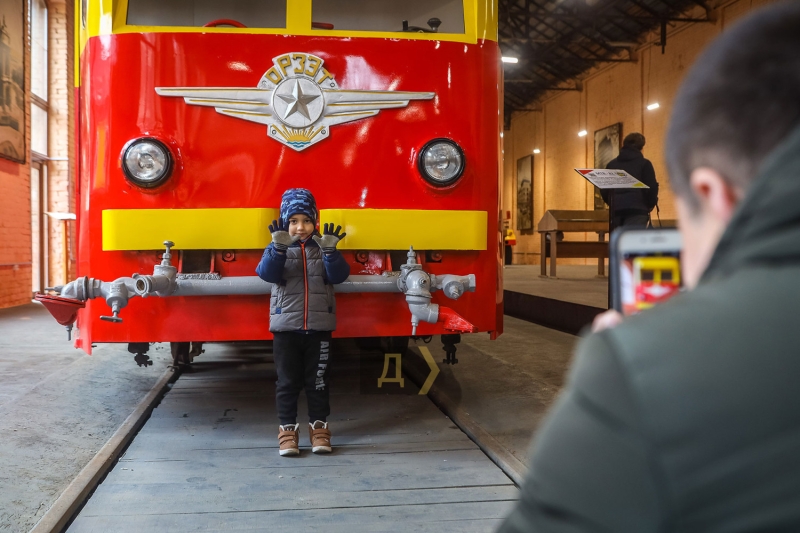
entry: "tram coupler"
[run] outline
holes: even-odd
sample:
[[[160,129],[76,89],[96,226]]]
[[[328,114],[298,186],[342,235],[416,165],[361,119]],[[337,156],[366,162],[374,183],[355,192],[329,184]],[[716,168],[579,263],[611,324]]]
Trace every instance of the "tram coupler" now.
[[[236,276],[208,279],[189,279],[179,276],[175,267],[171,264],[173,241],[163,241],[166,248],[160,264],[154,266],[152,275],[135,273],[130,277],[122,277],[110,282],[84,276],[62,286],[53,288],[60,296],[37,295],[37,299],[42,301],[61,324],[69,327],[74,321],[78,311],[72,307],[83,307],[88,299],[103,298],[112,310],[112,315],[99,317],[106,322],[123,323],[120,313],[127,305],[130,299],[137,296],[144,297],[249,295],[261,295],[270,293],[271,285],[256,276]],[[476,278],[474,274],[461,275],[451,274],[430,274],[424,271],[423,266],[417,262],[417,254],[411,246],[407,254],[407,262],[400,267],[400,275],[353,275],[337,286],[336,291],[347,293],[370,292],[403,292],[411,315],[412,336],[416,336],[419,322],[441,323],[444,330],[453,334],[473,332],[478,329],[454,310],[431,302],[433,292],[439,290],[449,299],[456,300],[465,294],[476,290]],[[192,357],[201,354],[202,347]],[[48,302],[44,300],[58,300],[58,302]],[[62,312],[67,316],[60,319]]]
[[[153,362],[147,354],[150,346],[149,343],[143,342],[137,343],[129,343],[127,348],[130,353],[134,354],[134,360],[139,367],[153,366]]]
[[[461,334],[442,334],[441,338],[446,356],[443,360],[443,364],[449,364],[453,365],[458,363],[458,360],[455,356],[457,351],[456,344],[461,342]]]

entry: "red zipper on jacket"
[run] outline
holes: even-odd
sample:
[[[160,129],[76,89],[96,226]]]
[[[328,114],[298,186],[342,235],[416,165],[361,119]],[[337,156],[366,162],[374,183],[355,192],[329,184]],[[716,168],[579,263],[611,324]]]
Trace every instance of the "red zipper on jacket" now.
[[[304,306],[303,329],[308,330],[307,322],[308,316],[308,284],[307,263],[305,249],[305,242],[300,241],[301,248],[303,269],[304,277]]]

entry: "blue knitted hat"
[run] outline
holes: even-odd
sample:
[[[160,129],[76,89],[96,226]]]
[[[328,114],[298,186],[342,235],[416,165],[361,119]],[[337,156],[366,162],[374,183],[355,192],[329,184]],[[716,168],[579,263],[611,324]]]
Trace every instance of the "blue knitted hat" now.
[[[280,217],[285,224],[288,224],[288,220],[291,216],[299,213],[307,215],[316,225],[317,219],[317,209],[314,197],[309,190],[300,188],[293,188],[285,191],[282,197],[280,208]]]

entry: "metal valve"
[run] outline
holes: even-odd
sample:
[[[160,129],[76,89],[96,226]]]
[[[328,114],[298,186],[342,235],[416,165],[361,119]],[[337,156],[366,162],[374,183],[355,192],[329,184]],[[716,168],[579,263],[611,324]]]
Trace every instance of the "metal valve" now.
[[[417,327],[421,321],[432,323],[437,322],[439,305],[431,303],[431,278],[416,261],[416,253],[412,246],[407,254],[407,263],[401,266],[401,274],[398,280],[398,287],[406,296],[406,301],[411,312],[412,336],[416,334]]]
[[[171,259],[172,255],[171,252],[171,248],[174,247],[174,242],[167,240],[162,243],[166,248],[166,250],[162,257],[161,266],[171,266]]]
[[[119,311],[115,309],[112,316],[100,316],[100,319],[106,321],[116,323],[122,323],[123,319],[118,316]]]
[[[171,249],[175,244],[168,240],[163,242],[166,249],[162,257],[161,263],[154,266],[153,275],[134,274],[132,277],[134,281],[133,285],[135,293],[144,298],[154,294],[161,297],[170,295],[175,291],[176,287],[175,281],[177,274],[177,268],[171,265]]]
[[[113,287],[112,285],[112,291],[118,289],[106,299],[107,303],[110,303],[112,310],[112,316],[100,316],[100,319],[106,321],[114,323],[122,323],[123,319],[119,317],[120,310],[127,301],[127,289],[124,290],[125,294],[124,298],[125,298],[123,305],[119,305],[123,297],[121,294],[122,290],[119,289],[119,286]],[[120,284],[124,289],[124,285]]]

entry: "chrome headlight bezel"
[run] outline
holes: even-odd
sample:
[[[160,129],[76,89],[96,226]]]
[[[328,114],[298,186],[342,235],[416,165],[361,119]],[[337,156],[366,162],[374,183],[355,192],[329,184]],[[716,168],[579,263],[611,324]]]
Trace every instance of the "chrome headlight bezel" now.
[[[123,148],[121,155],[121,167],[127,180],[138,187],[149,189],[158,187],[167,181],[171,177],[174,164],[174,159],[171,151],[167,145],[162,141],[156,138],[150,137],[141,137],[129,141]],[[160,172],[156,178],[147,180],[138,177],[133,170],[129,168],[127,160],[131,151],[138,146],[145,143],[151,144],[164,154],[164,164]]]
[[[426,143],[420,151],[417,164],[419,172],[428,183],[438,188],[442,188],[450,186],[459,180],[463,174],[466,166],[466,160],[463,149],[454,140],[447,138],[435,138]],[[425,159],[426,155],[430,149],[439,144],[445,144],[454,148],[460,160],[460,166],[453,176],[445,180],[436,179],[429,171],[425,163]]]

